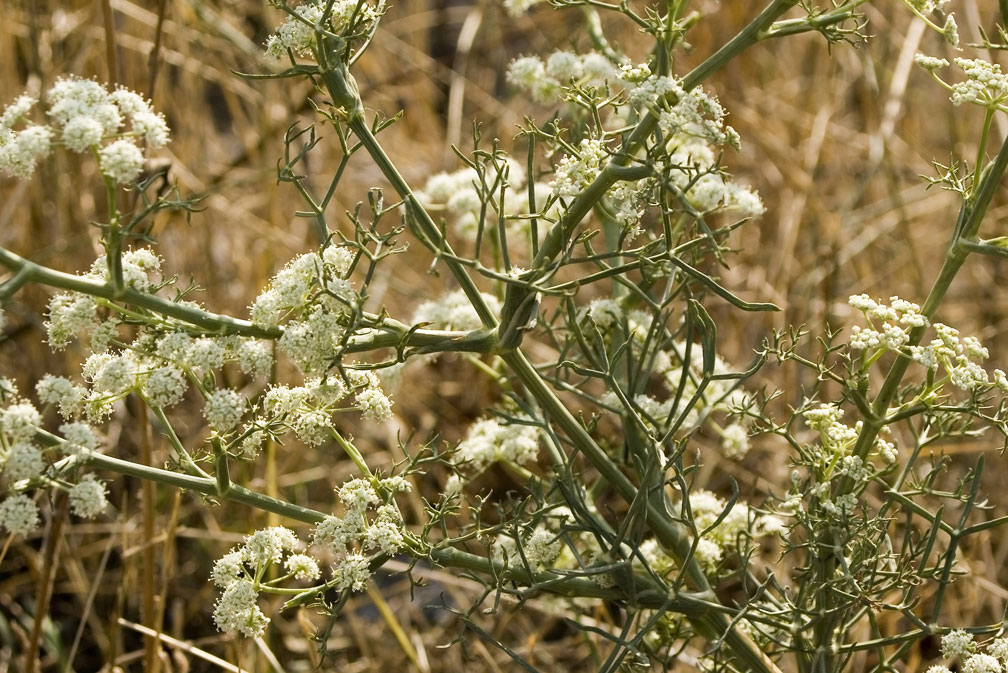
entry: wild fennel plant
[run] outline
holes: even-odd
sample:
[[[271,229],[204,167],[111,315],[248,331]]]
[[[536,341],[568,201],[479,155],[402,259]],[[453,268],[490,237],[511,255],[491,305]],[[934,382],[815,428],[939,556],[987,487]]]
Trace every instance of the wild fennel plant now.
[[[586,624],[592,606],[605,602],[622,610],[621,627],[605,635],[596,670],[682,665],[687,647],[703,653],[693,664],[705,670],[840,671],[855,657],[871,670],[897,670],[912,644],[941,634],[944,654],[968,671],[1000,671],[1008,662],[1002,624],[950,628],[942,619],[962,542],[1005,521],[981,517],[983,456],[963,478],[952,479],[941,459],[926,465],[923,449],[939,439],[1005,431],[1007,375],[980,365],[989,355],[980,341],[936,320],[949,284],[973,253],[1008,257],[1004,237],[982,239],[981,226],[1008,164],[1008,142],[989,160],[990,129],[1008,94],[1008,80],[993,63],[958,58],[963,75],[946,83],[947,60],[921,55],[916,61],[951,91],[953,104],[977,104],[987,111],[974,158],[941,169],[933,182],[960,195],[962,204],[942,266],[924,303],[854,294],[849,301],[865,322],[820,338],[821,353],[809,358],[799,329],[772,334],[751,362],[734,368],[718,356],[718,327],[706,308],[717,301],[747,312],[776,310],[773,303],[742,300],[716,276],[733,230],[765,210],[757,194],[727,173],[740,140],[718,99],[702,87],[712,73],[759,44],[817,30],[832,44],[866,40],[860,0],[820,8],[791,0],[775,0],[696,68],[680,72],[687,31],[703,18],[685,3],[554,2],[558,10],[580,15],[595,50],[516,58],[507,80],[555,114],[547,124],[527,119],[510,154],[476,130],[460,169],[410,186],[380,144],[381,132],[393,121],[367,109],[350,71],[380,30],[382,3],[324,0],[296,5],[274,2],[284,17],[265,50],[285,65],[248,78],[308,78],[316,87],[317,126],[289,129],[277,177],[298,192],[317,231],[318,247],[289,261],[252,303],[248,319],[216,314],[192,300],[146,242],[150,217],[161,209],[196,209],[196,202],[157,193],[141,178],[145,155],[168,142],[168,125],[140,95],[68,75],[50,88],[43,104],[22,95],[0,117],[0,168],[24,179],[58,148],[94,156],[106,185],[108,221],[101,225],[105,255],[80,275],[63,274],[0,248],[0,302],[11,302],[29,282],[53,288],[46,325],[50,346],[86,352],[80,377],[43,376],[34,390],[38,401],[63,419],[50,425],[26,392],[3,380],[0,443],[5,489],[0,522],[12,535],[30,534],[39,524],[39,501],[63,492],[74,514],[89,519],[108,509],[103,478],[123,475],[278,514],[290,523],[254,531],[205,571],[221,591],[213,615],[221,630],[245,637],[262,635],[271,621],[259,602],[264,594],[287,595],[286,609],[309,605],[332,616],[392,558],[478,577],[489,594],[533,601],[556,600],[568,621]],[[499,389],[500,402],[452,446],[403,442],[403,462],[393,474],[380,473],[336,420],[348,413],[379,424],[395,414],[393,380],[402,367],[423,367],[445,352],[461,354]],[[263,446],[332,446],[358,474],[335,488],[330,510],[319,511],[249,489],[231,479],[232,465],[258,459]],[[793,474],[771,499],[753,503],[696,487],[701,431],[720,437],[722,460],[742,459],[753,436],[789,448]],[[435,270],[449,274],[458,289],[424,302],[407,318],[372,302],[368,290],[378,268],[395,262],[407,241],[427,247]],[[126,399],[138,402],[172,446],[171,462],[163,468],[115,455],[99,429]],[[811,369],[816,383],[786,418],[773,404],[776,394],[746,386],[769,359]],[[388,182],[351,213],[333,215],[331,203],[350,156],[365,153]],[[645,62],[634,62],[606,38],[604,18],[613,12],[635,23],[654,43]],[[202,399],[206,443],[188,446],[175,433],[172,408],[188,394]],[[307,158],[319,142],[337,143],[344,159],[323,192],[308,178]],[[449,474],[419,520],[405,518],[399,502],[426,474]],[[959,44],[955,20],[933,1],[905,3],[952,46]],[[476,476],[497,466],[517,475],[525,491],[509,497],[480,493]],[[225,384],[224,367],[268,384],[252,398]],[[273,343],[299,374],[293,381],[272,381]],[[496,642],[471,619],[478,604],[457,619],[531,669],[507,643]],[[773,566],[758,551],[768,543],[780,560]],[[898,614],[907,628],[884,626],[885,614]],[[508,13],[525,13],[531,3],[505,2]]]

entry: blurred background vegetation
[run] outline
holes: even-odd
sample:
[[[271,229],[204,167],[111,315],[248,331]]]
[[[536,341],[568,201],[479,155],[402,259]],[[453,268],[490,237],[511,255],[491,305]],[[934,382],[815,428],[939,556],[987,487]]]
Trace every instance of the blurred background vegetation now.
[[[768,212],[732,235],[736,253],[719,272],[725,285],[743,298],[777,303],[782,312],[745,315],[715,301],[708,307],[719,324],[721,356],[742,370],[770,329],[802,324],[814,335],[854,319],[845,301],[852,292],[922,301],[939,265],[959,206],[954,194],[925,187],[932,163],[973,157],[982,110],[953,108],[940,88],[911,63],[916,50],[950,59],[957,54],[893,1],[865,7],[871,41],[855,48],[808,34],[757,46],[709,80],[743,140],[742,153],[724,159],[728,169],[760,192]],[[150,96],[173,130],[161,167],[183,194],[207,195],[189,222],[182,214],[161,214],[153,230],[167,271],[204,288],[197,298],[211,309],[244,317],[259,288],[292,256],[318,245],[308,220],[294,216],[303,205],[292,187],[275,180],[287,127],[315,123],[306,82],[244,80],[233,73],[268,70],[261,47],[280,16],[265,3],[248,0],[0,0],[0,103],[26,90],[37,95],[66,73],[117,82]],[[62,541],[47,550],[45,533],[9,542],[0,567],[0,672],[15,671],[34,618],[37,586],[49,562],[55,584],[42,649],[45,671],[142,670],[142,638],[136,630],[141,549],[157,547],[159,604],[164,632],[251,671],[309,671],[319,664],[311,634],[329,626],[309,612],[277,615],[266,641],[233,643],[217,633],[210,618],[215,591],[207,579],[212,562],[255,527],[278,522],[246,508],[217,506],[159,486],[156,535],[142,535],[137,484],[118,478],[109,485],[120,515],[91,522],[65,521]],[[368,112],[405,116],[381,135],[386,148],[416,188],[436,172],[460,167],[450,145],[471,150],[472,120],[507,150],[526,114],[545,121],[553,112],[512,94],[505,81],[506,64],[517,55],[590,48],[577,9],[557,12],[545,6],[512,20],[497,3],[466,0],[401,0],[392,3],[376,41],[354,69]],[[393,575],[353,602],[324,638],[333,656],[321,669],[347,671],[514,671],[509,656],[470,634],[465,645],[442,649],[460,634],[452,613],[427,607],[442,604],[465,609],[481,587],[435,570],[411,600],[409,582]],[[93,163],[58,153],[31,182],[0,182],[0,244],[38,262],[73,273],[85,270],[99,253],[97,222],[103,218],[104,195]],[[398,439],[455,441],[494,398],[493,387],[457,358],[447,357],[409,372],[394,400],[397,420],[382,427],[348,427],[373,465],[389,467],[402,457]],[[592,671],[602,640],[569,627],[547,604],[533,601],[519,611],[510,602],[480,619],[488,631],[542,670]],[[938,317],[990,346],[992,366],[1008,366],[1006,267],[991,257],[971,257]],[[79,372],[78,352],[50,353],[41,330],[47,290],[28,287],[6,307],[7,325],[0,339],[0,372],[29,390],[44,373]],[[322,510],[332,509],[332,487],[352,472],[332,451],[282,445],[243,475],[250,485]],[[1008,541],[992,535],[968,551],[949,624],[999,623],[1008,595],[1005,572]],[[757,440],[742,464],[706,459],[699,484],[722,492],[731,477],[755,503],[786,489],[788,468],[781,444]],[[408,321],[418,303],[450,285],[429,273],[430,257],[415,243],[409,253],[381,271],[369,291],[395,317]],[[688,36],[691,47],[675,70],[683,75],[741,28],[758,10],[752,3],[703,0],[694,5],[708,15]],[[331,223],[349,227],[343,214],[383,181],[363,154],[354,157],[329,213]],[[995,35],[996,2],[957,0],[954,6],[965,44],[978,42],[975,24]],[[800,403],[808,372],[770,366],[760,372],[758,385],[784,390],[783,407]],[[108,430],[118,455],[136,457],[139,433],[132,409],[122,409]],[[322,140],[309,160],[312,181],[323,186],[339,158],[339,146],[321,125]],[[176,646],[165,646],[162,671],[226,670]],[[606,31],[626,49],[647,46],[629,22],[609,16]],[[978,452],[1001,445],[994,440],[935,447],[971,465]],[[183,441],[200,442],[199,413],[175,415]],[[982,233],[993,234],[1008,215],[1008,204],[1001,194]],[[925,644],[911,653],[906,671],[923,670],[935,653]],[[435,473],[413,493],[415,512],[440,483]],[[989,457],[987,486],[996,486],[1007,468],[1000,456]],[[618,607],[599,605],[596,619],[604,629],[619,621]],[[501,492],[510,486],[503,472],[483,485]],[[1004,489],[990,488],[995,509],[1008,503]],[[995,127],[997,144],[1008,130],[1003,115]]]

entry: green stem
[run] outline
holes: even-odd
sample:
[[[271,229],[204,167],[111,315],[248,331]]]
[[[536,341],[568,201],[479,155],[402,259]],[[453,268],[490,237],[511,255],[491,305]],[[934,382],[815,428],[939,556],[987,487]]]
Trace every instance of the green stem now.
[[[32,282],[60,289],[82,293],[112,302],[121,301],[195,326],[212,335],[237,335],[275,340],[282,336],[284,328],[277,326],[265,326],[172,301],[127,287],[118,293],[110,284],[59,271],[35,263],[0,246],[0,264],[14,272],[14,276],[0,287],[0,298],[6,298],[25,285]],[[490,353],[496,346],[496,336],[489,330],[463,331],[412,329],[406,325],[390,318],[384,318],[381,325],[361,331],[348,339],[346,353],[356,353],[402,346],[418,348],[426,352],[467,352]],[[142,314],[131,312],[132,316],[142,320]],[[114,307],[116,311],[125,312],[121,307]]]
[[[442,259],[466,295],[485,326],[491,328],[497,325],[497,317],[491,313],[474,282],[463,265],[457,262],[455,253],[430,215],[414,196],[413,191],[378,141],[365,119],[363,108],[354,78],[340,57],[342,49],[341,41],[326,40],[318,51],[320,74],[335,104],[343,107],[347,126],[351,129],[395,191],[404,201],[408,219],[419,227],[427,241],[434,242],[434,253],[444,252],[447,256]]]
[[[118,291],[110,284],[62,272],[36,264],[0,246],[0,265],[25,276],[32,282],[115,301],[122,301],[199,327],[214,335],[238,335],[262,338],[277,339],[283,334],[279,327],[268,327],[178,303],[128,287]]]
[[[363,475],[366,475],[370,480],[374,480],[373,475],[363,456],[357,448],[350,442],[345,439],[337,430],[333,429],[330,434],[336,441],[346,454],[354,463]]]
[[[210,477],[202,468],[200,468],[189,453],[185,448],[175,432],[173,427],[164,411],[162,407],[154,405],[146,404],[151,408],[161,424],[168,439],[176,454],[176,458],[185,470],[190,474],[201,477]]]

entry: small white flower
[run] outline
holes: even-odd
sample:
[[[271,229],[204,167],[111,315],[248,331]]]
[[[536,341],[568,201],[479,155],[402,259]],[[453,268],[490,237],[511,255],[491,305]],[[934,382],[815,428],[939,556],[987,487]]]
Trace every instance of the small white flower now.
[[[188,353],[187,361],[191,367],[197,368],[205,372],[220,368],[224,363],[227,353],[226,349],[219,343],[218,339],[207,337],[201,337],[193,341],[191,348]]]
[[[386,421],[392,418],[392,401],[379,388],[366,388],[357,393],[356,398],[356,404],[361,410],[363,417],[369,420],[380,422]]]
[[[987,645],[987,652],[999,660],[1004,665],[1008,665],[1008,638],[1002,637],[994,640]]]
[[[404,536],[400,525],[386,519],[378,519],[364,532],[363,547],[370,549],[379,549],[383,553],[391,556],[398,552],[404,545]]]
[[[272,351],[270,342],[247,337],[241,341],[237,349],[238,365],[244,373],[256,377],[264,377],[268,375],[273,363]]]
[[[602,298],[591,301],[584,313],[589,318],[594,322],[603,333],[618,325],[623,318],[624,314],[622,309],[617,301],[607,298]]]
[[[714,570],[721,561],[723,556],[723,550],[715,541],[704,538],[697,541],[694,556],[698,561],[706,570],[710,571]]]
[[[37,103],[37,99],[28,95],[22,94],[11,103],[6,106],[0,118],[0,127],[6,128],[10,129],[22,118],[28,113],[33,106]]]
[[[304,554],[291,554],[285,561],[284,565],[288,572],[294,575],[295,579],[311,581],[318,579],[321,573],[317,563],[313,558]]]
[[[371,506],[376,505],[381,501],[371,484],[368,480],[361,478],[354,478],[341,485],[337,490],[338,496],[348,510],[360,512],[367,510]]]
[[[962,666],[962,673],[1002,673],[1002,667],[997,658],[988,654],[974,654],[965,659]]]
[[[575,196],[589,186],[598,175],[609,154],[602,140],[591,138],[585,138],[580,142],[577,155],[565,155],[556,170],[554,181],[550,183],[551,189],[559,196]]]
[[[957,24],[953,14],[948,14],[944,25],[943,26],[942,33],[947,43],[953,47],[958,47],[960,39],[959,37]]]
[[[215,562],[211,575],[211,579],[217,587],[225,588],[237,581],[246,573],[243,561],[243,554],[241,550],[237,549],[233,549]]]
[[[321,256],[324,264],[331,267],[337,276],[344,277],[348,274],[357,254],[354,249],[348,246],[329,245],[322,251]]]
[[[578,55],[568,51],[560,50],[550,55],[547,59],[545,66],[545,71],[548,76],[565,83],[571,80],[579,79],[582,75],[582,66]]]
[[[746,427],[739,423],[734,423],[723,429],[721,448],[726,457],[737,460],[742,458],[749,452],[749,442],[748,431]]]
[[[160,407],[168,407],[181,400],[188,386],[188,382],[183,372],[174,366],[163,366],[155,369],[149,373],[143,383],[141,391],[144,396],[152,405]]]
[[[22,494],[9,497],[0,504],[0,525],[12,534],[26,536],[39,526],[39,519],[38,510],[35,504],[28,496]]]
[[[32,404],[26,401],[10,405],[0,412],[0,430],[4,431],[13,442],[30,442],[40,427],[42,421],[41,416]]]
[[[348,548],[355,543],[365,527],[355,524],[362,521],[363,517],[353,518],[349,516],[344,520],[332,515],[328,515],[316,525],[313,542],[317,546],[329,550],[335,555],[342,555],[346,553]]]
[[[213,392],[207,397],[204,407],[204,415],[211,427],[218,432],[225,432],[236,426],[245,412],[246,400],[242,395],[232,389],[220,389]]]
[[[99,144],[104,136],[104,128],[98,120],[88,116],[79,116],[72,119],[64,126],[61,138],[65,146],[75,152],[82,153]]]
[[[941,650],[943,658],[950,659],[956,656],[965,657],[975,651],[976,647],[973,641],[973,636],[962,629],[955,629],[942,636],[941,641]]]
[[[523,542],[523,550],[526,558],[533,569],[541,569],[551,566],[559,554],[562,548],[560,539],[553,533],[543,528],[538,528]]]
[[[309,446],[319,446],[330,437],[329,433],[333,426],[331,415],[321,410],[315,409],[296,414],[290,421],[293,429],[298,438]]]
[[[24,179],[30,177],[34,171],[38,161],[50,153],[52,131],[46,126],[30,125],[22,130],[15,132],[4,126],[0,126],[0,171],[10,176]]]
[[[24,479],[32,479],[41,475],[45,469],[46,465],[41,452],[37,447],[25,441],[21,441],[10,446],[7,456],[5,467],[10,480],[17,481]]]
[[[131,184],[137,179],[142,171],[144,162],[143,153],[132,139],[119,139],[102,148],[99,152],[99,163],[102,173],[119,184]]]
[[[409,480],[400,475],[379,479],[379,489],[393,493],[408,493],[412,491],[412,485]]]
[[[92,451],[97,449],[101,446],[101,441],[89,424],[81,422],[74,422],[61,425],[58,430],[63,434],[67,444],[67,452],[88,451]]]
[[[75,385],[67,378],[47,374],[36,384],[36,392],[41,402],[58,406],[60,414],[64,419],[70,418],[80,410],[86,392],[81,386]]]
[[[368,559],[360,553],[353,553],[347,555],[333,570],[333,579],[338,589],[351,589],[355,591],[363,590],[371,575]]]
[[[75,485],[71,489],[69,493],[69,501],[71,509],[75,515],[88,519],[94,518],[105,510],[108,504],[106,494],[106,489],[104,483],[98,480],[91,474],[87,474]]]
[[[78,293],[62,293],[54,296],[49,302],[49,319],[46,324],[49,343],[56,350],[60,350],[70,343],[71,339],[96,327],[98,323],[97,316],[97,307],[92,297]]]
[[[950,66],[949,62],[946,59],[929,56],[918,52],[914,57],[915,64],[922,68],[931,72],[937,69]]]
[[[214,615],[215,622],[220,630],[234,634],[240,633],[248,637],[257,637],[262,635],[270,620],[262,612],[258,605],[258,595],[251,581],[243,580],[237,580],[228,586],[216,604]]]
[[[251,566],[260,568],[272,563],[279,563],[285,550],[292,550],[297,544],[297,538],[292,531],[284,527],[272,527],[254,532],[247,536],[242,551],[243,560]]]

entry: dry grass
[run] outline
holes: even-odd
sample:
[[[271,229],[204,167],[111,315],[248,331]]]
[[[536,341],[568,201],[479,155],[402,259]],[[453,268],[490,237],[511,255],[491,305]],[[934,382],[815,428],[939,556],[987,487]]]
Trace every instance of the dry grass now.
[[[857,51],[840,45],[830,54],[822,38],[810,35],[757,47],[708,82],[728,109],[745,149],[727,163],[740,178],[758,187],[769,212],[737,233],[738,254],[723,272],[724,283],[743,297],[773,301],[784,309],[773,315],[742,314],[714,304],[725,358],[742,366],[770,328],[803,323],[813,332],[851,318],[845,298],[854,292],[922,299],[938,267],[955,214],[955,199],[941,190],[924,191],[918,174],[931,174],[930,160],[970,154],[980,113],[951,107],[921,71],[906,65],[919,36],[891,2],[869,10],[871,33],[882,36]],[[207,193],[206,208],[187,224],[181,216],[162,216],[155,230],[168,269],[205,287],[204,300],[214,310],[242,313],[267,278],[291,256],[316,244],[307,220],[293,216],[300,205],[291,187],[274,183],[285,127],[312,120],[304,83],[243,81],[230,72],[263,69],[259,47],[276,17],[261,2],[181,0],[167,3],[108,0],[115,43],[115,80],[151,95],[174,131],[167,157],[182,193]],[[308,635],[321,625],[310,611],[277,617],[266,642],[235,643],[217,634],[209,615],[215,594],[206,577],[213,560],[268,517],[233,505],[213,506],[159,486],[153,535],[144,536],[138,484],[121,478],[111,483],[121,517],[96,524],[67,520],[58,543],[46,555],[47,532],[8,544],[0,572],[0,673],[23,670],[12,652],[22,651],[33,626],[37,586],[51,565],[53,589],[43,636],[43,671],[144,670],[144,638],[139,629],[144,548],[155,549],[156,620],[182,645],[165,642],[159,666],[166,672],[229,670],[200,656],[205,651],[250,671],[269,671],[274,654],[286,672],[315,670],[318,660]],[[410,180],[456,166],[448,144],[468,145],[473,117],[508,144],[524,114],[545,114],[525,101],[509,99],[502,67],[514,55],[554,49],[573,37],[568,18],[543,9],[512,24],[495,4],[397,2],[383,22],[383,33],[355,72],[368,107],[389,116],[404,109],[404,119],[383,134],[384,143]],[[355,598],[329,632],[327,646],[336,653],[322,671],[515,671],[507,656],[472,637],[465,647],[440,648],[454,640],[460,626],[449,612],[425,607],[442,603],[464,609],[478,593],[476,585],[443,572],[426,571],[427,586],[413,594],[401,575],[377,583],[390,617],[375,609],[374,595]],[[102,1],[6,0],[0,39],[0,99],[43,90],[63,73],[111,77]],[[92,165],[61,160],[32,182],[0,184],[0,244],[42,263],[70,271],[83,270],[98,253],[96,221],[103,203]],[[430,372],[410,375],[397,398],[398,425],[352,429],[375,466],[397,461],[396,432],[455,439],[492,396],[490,389],[472,390],[472,372],[446,357]],[[535,600],[518,610],[508,603],[480,619],[485,628],[543,670],[594,671],[602,641],[579,634]],[[971,259],[943,308],[942,319],[982,338],[1002,367],[1008,354],[1005,267],[988,258]],[[7,308],[8,328],[0,349],[0,371],[29,389],[43,373],[73,371],[75,353],[52,354],[42,342],[38,313],[47,293],[32,287]],[[972,549],[949,624],[1000,622],[1005,599],[1006,539],[989,535]],[[277,448],[277,490],[293,501],[329,510],[333,487],[351,471],[330,455]],[[787,481],[780,445],[758,446],[742,464],[707,463],[701,477],[716,490],[731,476],[757,500]],[[425,275],[430,260],[416,247],[391,274],[379,277],[371,288],[375,303],[406,319],[430,287],[444,282]],[[708,55],[752,15],[747,3],[705,3],[715,16],[697,29],[681,72]],[[334,222],[381,181],[372,165],[357,156],[330,212]],[[118,413],[108,435],[124,456],[137,457],[141,440],[135,412]],[[766,384],[787,390],[786,404],[801,401],[804,372],[767,369]],[[324,141],[312,160],[315,174],[324,177],[339,153]],[[166,7],[153,91],[151,57],[160,3]],[[963,0],[961,12],[993,23],[991,3]],[[243,475],[253,488],[272,488],[261,465]],[[913,651],[906,671],[923,670],[934,653]],[[967,463],[987,445],[948,446]],[[994,507],[1008,505],[995,475],[988,482]],[[602,604],[594,617],[604,627],[619,617]],[[931,35],[920,49],[948,57]],[[198,442],[201,428],[181,426],[182,438]],[[1004,460],[993,456],[987,474],[1004,474]],[[1000,222],[1008,206],[999,199],[989,221]],[[163,461],[166,447],[154,436],[153,461]],[[60,521],[58,503],[52,503],[49,527]],[[439,485],[432,478],[417,489],[428,494]],[[619,24],[612,29],[633,38],[633,27]],[[479,26],[471,41],[462,27]]]

